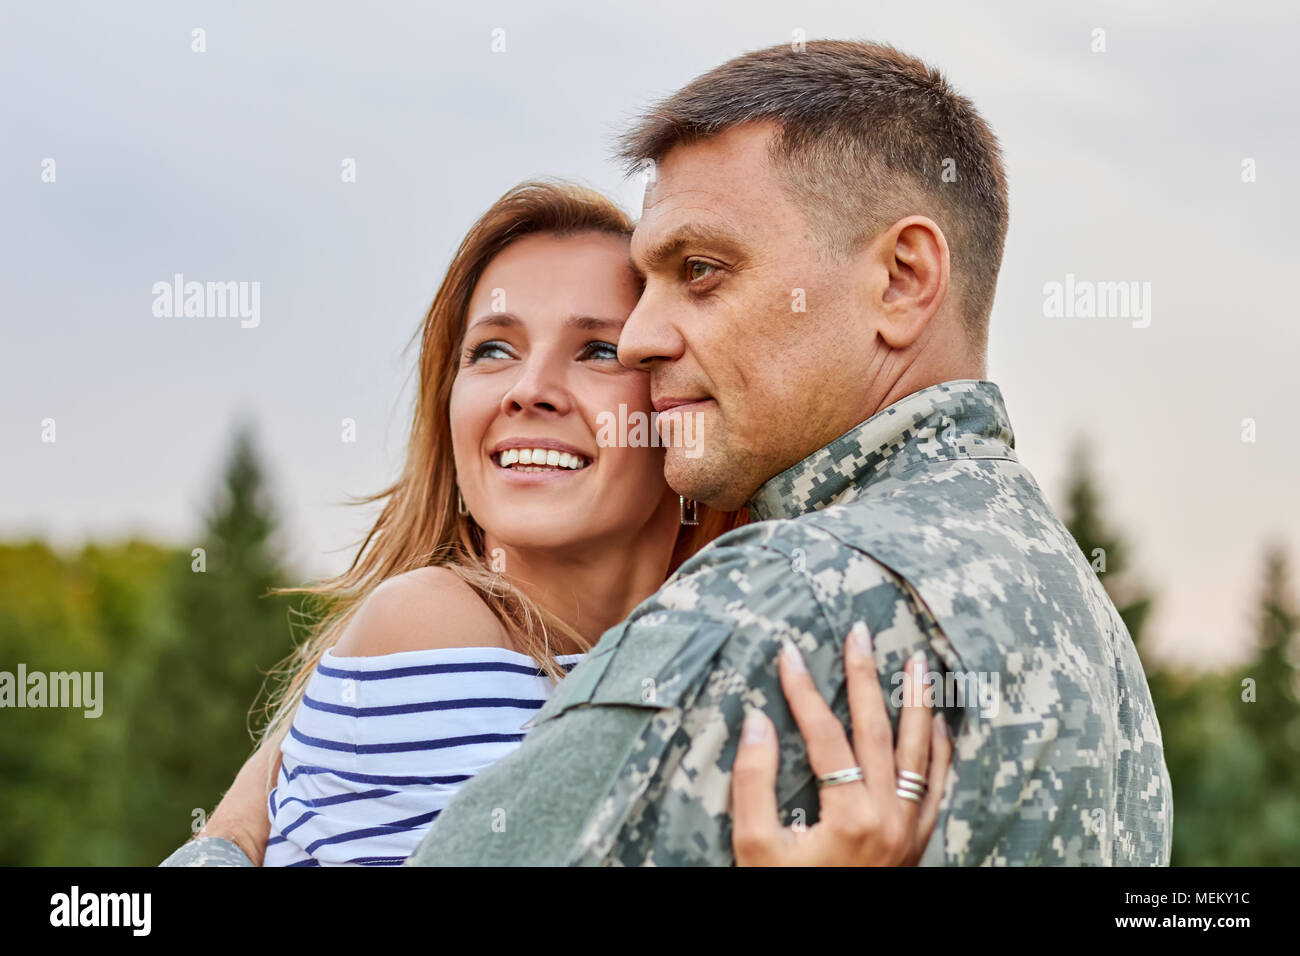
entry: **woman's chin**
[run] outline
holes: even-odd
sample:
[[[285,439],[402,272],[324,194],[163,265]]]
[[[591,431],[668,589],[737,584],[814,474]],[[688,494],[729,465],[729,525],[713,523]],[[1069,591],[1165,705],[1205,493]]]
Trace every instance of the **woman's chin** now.
[[[486,557],[492,558],[491,549],[495,547],[507,548],[513,551],[552,551],[557,552],[574,551],[591,545],[602,536],[601,530],[590,525],[590,516],[572,515],[571,520],[551,509],[544,512],[527,508],[498,519],[493,526],[484,525],[489,551]]]

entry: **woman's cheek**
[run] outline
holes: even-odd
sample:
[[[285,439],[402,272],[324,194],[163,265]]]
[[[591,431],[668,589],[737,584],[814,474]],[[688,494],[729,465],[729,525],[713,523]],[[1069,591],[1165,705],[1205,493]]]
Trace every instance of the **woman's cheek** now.
[[[491,408],[484,408],[483,396],[475,395],[472,384],[459,380],[454,384],[449,400],[448,410],[453,454],[458,474],[468,472],[477,455],[491,421]]]

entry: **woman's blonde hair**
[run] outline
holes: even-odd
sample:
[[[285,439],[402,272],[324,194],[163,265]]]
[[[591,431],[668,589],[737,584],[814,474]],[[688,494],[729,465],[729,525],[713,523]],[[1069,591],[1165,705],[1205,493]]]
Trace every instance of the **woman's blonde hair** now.
[[[468,304],[479,279],[494,257],[515,241],[529,234],[571,235],[592,232],[630,238],[634,224],[614,203],[593,190],[557,181],[522,182],[497,200],[469,231],[456,252],[419,330],[418,386],[406,459],[399,477],[389,488],[351,503],[385,502],[377,521],[365,537],[351,566],[337,577],[302,587],[278,589],[278,593],[307,594],[307,609],[300,612],[310,624],[310,635],[272,675],[280,685],[269,697],[265,708],[270,717],[262,736],[263,743],[284,735],[322,653],[335,645],[362,601],[385,579],[432,564],[453,571],[477,592],[525,653],[537,660],[540,668],[557,680],[562,676],[551,649],[551,634],[560,634],[585,651],[592,645],[577,630],[536,604],[504,578],[484,565],[482,531],[470,516],[460,515],[449,415],[450,394],[457,373]],[[698,505],[698,526],[683,526],[676,541],[669,572],[717,536],[746,522],[747,512],[723,513]]]

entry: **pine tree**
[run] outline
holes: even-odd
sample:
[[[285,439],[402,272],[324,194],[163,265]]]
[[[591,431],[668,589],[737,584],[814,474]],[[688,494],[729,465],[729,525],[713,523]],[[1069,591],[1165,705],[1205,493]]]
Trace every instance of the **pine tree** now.
[[[1076,443],[1071,456],[1071,470],[1067,482],[1065,524],[1111,597],[1135,644],[1141,649],[1141,638],[1153,604],[1153,596],[1135,581],[1129,564],[1130,557],[1128,545],[1108,524],[1104,516],[1099,493],[1090,464],[1091,452],[1087,441],[1081,440]]]
[[[1260,601],[1256,616],[1257,654],[1239,680],[1239,715],[1253,746],[1261,751],[1261,772],[1256,786],[1246,795],[1259,822],[1261,832],[1248,863],[1268,865],[1300,865],[1300,670],[1296,661],[1300,615],[1289,587],[1287,558],[1281,545],[1275,544],[1266,549]]]
[[[1300,671],[1296,664],[1296,635],[1300,628],[1300,617],[1289,589],[1287,559],[1282,546],[1274,544],[1265,551],[1264,575],[1256,621],[1258,653],[1249,670],[1255,685],[1255,701],[1248,711],[1252,728],[1259,733],[1271,768],[1297,784],[1296,773],[1300,768],[1295,759],[1300,752]]]
[[[205,512],[201,539],[190,550],[180,552],[170,578],[174,628],[148,658],[148,672],[140,675],[132,732],[138,749],[134,778],[129,781],[131,814],[141,834],[138,863],[155,863],[191,835],[192,821],[202,821],[218,801],[253,747],[250,711],[268,671],[291,650],[288,600],[267,594],[272,587],[286,583],[273,537],[278,523],[250,430],[245,426],[236,430],[217,491]]]

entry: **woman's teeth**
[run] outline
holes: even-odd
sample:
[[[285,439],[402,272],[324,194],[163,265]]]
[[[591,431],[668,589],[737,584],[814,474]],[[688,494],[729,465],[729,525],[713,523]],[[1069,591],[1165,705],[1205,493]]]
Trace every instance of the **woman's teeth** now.
[[[530,472],[560,469],[578,470],[589,465],[588,459],[551,449],[538,449],[510,449],[500,453],[498,457],[498,464],[504,468],[511,468],[524,472]]]

